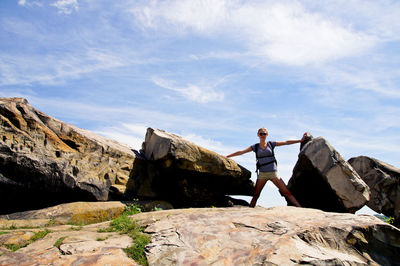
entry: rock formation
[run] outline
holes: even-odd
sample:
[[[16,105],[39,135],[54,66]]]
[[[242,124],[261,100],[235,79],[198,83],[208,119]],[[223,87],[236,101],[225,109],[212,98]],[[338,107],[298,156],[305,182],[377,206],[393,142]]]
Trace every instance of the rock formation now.
[[[364,156],[361,156],[352,158],[348,161],[369,187],[371,192],[371,198],[367,205],[369,207],[373,210],[379,213],[383,213],[384,215],[394,217],[396,225],[400,225],[400,169],[376,159]]]
[[[230,159],[198,146],[176,135],[160,130],[149,128],[143,146],[144,153],[147,159],[151,161],[148,174],[149,180],[153,185],[152,191],[158,191],[160,198],[168,198],[174,206],[182,207],[195,206],[208,206],[212,205],[221,206],[227,205],[225,195],[252,195],[254,186],[250,179],[251,173]]]
[[[1,205],[0,214],[41,207],[51,206],[61,202],[80,201],[104,201],[110,199],[113,195],[120,196],[137,189],[140,185],[141,171],[146,160],[136,158],[135,153],[128,147],[60,121],[32,108],[24,98],[0,98],[0,201],[9,203]]]
[[[150,233],[151,239],[145,250],[149,265],[297,265],[301,264],[312,265],[399,265],[400,243],[400,230],[372,216],[323,212],[315,209],[288,207],[260,208],[235,207],[233,208],[201,208],[179,209],[142,213],[130,217],[140,225],[146,227],[145,232]],[[78,228],[69,225],[55,225],[44,228],[20,229],[2,229],[0,236],[0,265],[137,265],[135,261],[127,257],[123,249],[133,244],[132,240],[126,235],[115,232],[99,232],[99,229],[108,228],[109,222],[82,226]],[[22,244],[36,232],[45,230],[50,230],[45,237],[11,253],[8,247],[13,243]],[[45,218],[45,211],[37,212],[35,218]],[[25,220],[32,224],[36,225],[35,220]],[[4,228],[4,223],[0,219],[0,227]],[[67,209],[59,205],[59,210]]]
[[[146,216],[155,220],[145,231],[152,234],[152,238],[147,247],[148,252],[147,257],[150,265],[297,265],[301,264],[312,265],[399,265],[398,254],[400,254],[400,231],[394,227],[372,216],[362,216],[350,214],[328,213],[319,210],[293,207],[257,208],[253,209],[243,207],[226,209],[197,209],[166,211],[151,215],[143,213],[135,215],[135,219],[144,219]]]
[[[250,172],[238,165],[233,161],[202,148],[177,136],[157,130],[149,129],[144,146],[150,160],[146,159],[141,153],[121,144],[55,119],[33,108],[24,98],[0,98],[0,201],[8,203],[0,205],[0,214],[9,213],[52,206],[60,203],[76,201],[104,201],[116,199],[129,200],[136,198],[147,200],[162,200],[171,201],[179,207],[202,206],[226,206],[231,203],[224,195],[234,194],[250,195],[253,187],[250,177]]]
[[[353,169],[331,145],[321,137],[313,138],[303,146],[299,154],[297,162],[293,170],[293,174],[288,183],[288,187],[293,194],[303,207],[315,208],[326,211],[341,212],[351,212],[353,213],[362,207],[369,201],[370,193],[369,188]]]

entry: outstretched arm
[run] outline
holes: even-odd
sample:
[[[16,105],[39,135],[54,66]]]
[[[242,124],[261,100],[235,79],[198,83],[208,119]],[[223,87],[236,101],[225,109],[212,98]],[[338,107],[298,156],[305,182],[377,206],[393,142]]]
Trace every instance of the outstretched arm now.
[[[280,146],[293,144],[302,142],[304,141],[306,137],[306,133],[304,133],[302,139],[295,140],[279,141],[276,142],[276,146]]]
[[[251,146],[243,150],[235,152],[231,154],[226,156],[227,158],[235,156],[241,155],[245,153],[247,153],[251,151],[252,151],[252,150]]]

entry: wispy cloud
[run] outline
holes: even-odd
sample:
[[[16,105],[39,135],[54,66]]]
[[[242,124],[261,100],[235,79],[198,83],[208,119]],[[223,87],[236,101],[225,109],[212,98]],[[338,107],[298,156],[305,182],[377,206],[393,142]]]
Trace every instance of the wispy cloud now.
[[[77,11],[79,7],[78,1],[76,0],[59,0],[50,5],[57,8],[59,13],[68,15],[75,11]]]
[[[107,52],[94,49],[66,55],[59,54],[42,56],[43,55],[32,55],[28,57],[19,55],[0,53],[0,86],[8,85],[29,84],[36,82],[43,84],[56,84],[64,82],[67,79],[80,77],[81,75],[114,68],[119,67],[124,65],[123,59]]]
[[[376,40],[372,37],[362,32],[358,32],[351,28],[321,15],[307,10],[298,2],[291,2],[279,3],[271,1],[264,2],[250,1],[245,2],[237,1],[217,1],[209,0],[205,1],[172,0],[168,1],[153,1],[140,5],[135,5],[131,10],[136,22],[144,28],[179,35],[189,33],[195,33],[206,37],[222,35],[241,44],[253,54],[261,56],[270,61],[292,65],[304,65],[323,62],[329,60],[333,60],[362,53],[374,45]]]
[[[189,84],[185,86],[176,86],[174,81],[164,79],[155,77],[153,77],[152,80],[155,84],[163,88],[173,91],[177,92],[184,97],[191,101],[201,103],[215,102],[223,101],[224,97],[224,93],[221,91],[217,91],[215,88],[219,83],[211,85],[197,85]]]
[[[43,3],[38,1],[32,1],[22,0],[18,0],[18,5],[27,7],[28,5],[28,7],[35,6],[39,6],[39,7],[43,6]]]

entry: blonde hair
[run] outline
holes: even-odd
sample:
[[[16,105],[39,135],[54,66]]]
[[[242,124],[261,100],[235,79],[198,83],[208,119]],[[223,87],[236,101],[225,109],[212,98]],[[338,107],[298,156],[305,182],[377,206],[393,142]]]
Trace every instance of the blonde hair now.
[[[260,128],[259,128],[257,132],[258,135],[261,131],[265,131],[268,135],[268,130],[264,127]]]

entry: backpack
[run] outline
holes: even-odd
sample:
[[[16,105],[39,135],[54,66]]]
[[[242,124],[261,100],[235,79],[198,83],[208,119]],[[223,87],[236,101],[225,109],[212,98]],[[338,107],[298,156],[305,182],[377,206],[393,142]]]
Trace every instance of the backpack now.
[[[260,167],[276,162],[274,163],[278,164],[277,163],[274,153],[274,149],[272,148],[272,144],[269,140],[267,143],[267,148],[269,144],[270,145],[272,153],[272,155],[262,156],[258,156],[257,152],[259,148],[259,143],[256,143],[255,145],[255,149],[254,151],[256,155],[256,171],[257,173]],[[261,164],[259,161],[260,158],[264,158],[267,157],[273,157],[274,160],[271,161],[266,163]]]

